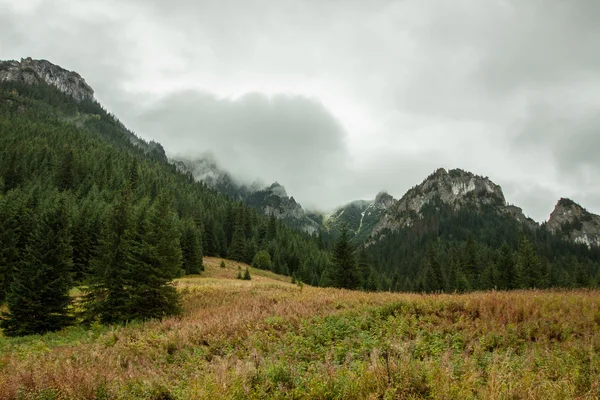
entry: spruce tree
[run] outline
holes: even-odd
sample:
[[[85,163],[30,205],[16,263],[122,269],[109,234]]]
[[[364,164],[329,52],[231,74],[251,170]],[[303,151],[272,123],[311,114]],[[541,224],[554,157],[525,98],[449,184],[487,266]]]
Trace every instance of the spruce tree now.
[[[545,283],[542,271],[542,266],[533,246],[526,237],[522,231],[519,236],[519,243],[517,255],[516,271],[518,286],[520,288],[525,288],[544,287],[544,283]]]
[[[186,274],[198,274],[203,270],[202,257],[202,243],[199,232],[194,223],[190,221],[186,221],[183,225],[181,237],[181,246],[183,261],[183,268]]]
[[[179,298],[175,288],[169,283],[181,274],[182,262],[182,253],[180,245],[180,234],[177,224],[177,218],[172,209],[170,196],[163,194],[153,203],[147,214],[142,212],[139,218],[136,245],[134,253],[136,261],[132,270],[130,293],[132,301],[130,313],[133,318],[139,319],[160,318],[164,316],[176,314],[180,312]]]
[[[235,229],[233,234],[231,243],[227,251],[227,258],[237,261],[244,261],[245,257],[245,236],[243,226],[237,225]]]
[[[90,322],[97,319],[103,323],[119,323],[127,321],[132,317],[130,311],[130,292],[132,273],[135,269],[136,260],[135,223],[131,203],[131,191],[128,185],[122,189],[119,201],[113,207],[104,223],[97,253],[91,263],[91,274],[88,284],[88,291],[84,298],[86,321]]]
[[[516,288],[517,285],[516,280],[516,274],[514,256],[513,251],[505,240],[498,251],[498,269],[499,277],[498,288],[502,290],[508,290]]]
[[[355,289],[359,287],[360,283],[360,279],[354,256],[354,250],[350,241],[349,235],[347,227],[344,226],[340,236],[335,246],[333,255],[334,263],[334,267],[332,277],[332,286],[340,288]]]
[[[28,238],[25,250],[21,255],[21,260],[10,285],[7,296],[8,313],[4,314],[0,324],[7,336],[20,336],[32,334],[40,334],[58,330],[70,324],[72,319],[68,308],[71,302],[69,292],[71,285],[72,252],[70,222],[66,201],[63,197],[57,204],[51,204],[36,222]]]

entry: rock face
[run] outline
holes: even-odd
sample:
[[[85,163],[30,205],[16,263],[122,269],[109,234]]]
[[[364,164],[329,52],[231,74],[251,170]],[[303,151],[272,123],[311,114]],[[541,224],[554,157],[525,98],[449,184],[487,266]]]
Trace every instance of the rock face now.
[[[296,228],[311,234],[316,233],[320,228],[320,224],[311,219],[299,203],[297,203],[293,197],[288,197],[286,190],[283,186],[276,182],[264,189],[252,192],[246,200],[247,204],[257,208],[265,214],[269,216],[273,216],[286,222],[290,225]]]
[[[94,96],[94,91],[79,74],[64,69],[45,60],[33,60],[30,58],[26,58],[19,61],[0,61],[0,82],[7,81],[16,81],[31,85],[40,83],[42,81],[48,84],[56,87],[61,91],[72,97],[78,102],[85,100],[93,100]]]
[[[344,225],[347,227],[355,242],[360,242],[366,239],[371,233],[373,228],[381,219],[390,206],[395,202],[394,198],[386,192],[380,192],[374,200],[367,201],[363,200],[358,200],[338,208],[325,222],[330,231],[335,232],[340,231]]]
[[[447,170],[440,168],[427,178],[419,185],[410,189],[402,198],[387,208],[386,213],[373,230],[372,235],[375,236],[387,229],[394,231],[403,227],[411,226],[414,221],[422,217],[421,210],[423,206],[439,201],[457,210],[463,207],[479,210],[486,206],[491,206],[499,212],[507,213],[519,220],[537,226],[535,222],[524,216],[521,209],[515,206],[507,205],[501,187],[491,181],[486,177],[479,176],[459,169]]]
[[[250,185],[239,183],[227,172],[220,168],[212,156],[205,155],[194,160],[171,160],[178,170],[185,173],[190,173],[196,181],[202,182],[209,187],[227,195],[234,199],[241,200],[247,204],[258,209],[263,213],[269,216],[273,216],[284,221],[291,226],[309,233],[316,233],[322,225],[313,219],[313,215],[308,213],[297,203],[293,197],[289,197],[284,187],[276,182],[267,187],[257,182]]]
[[[571,200],[566,198],[561,198],[556,205],[546,225],[547,229],[552,232],[574,242],[584,244],[589,247],[596,246],[600,246],[600,216],[589,212],[578,204]]]

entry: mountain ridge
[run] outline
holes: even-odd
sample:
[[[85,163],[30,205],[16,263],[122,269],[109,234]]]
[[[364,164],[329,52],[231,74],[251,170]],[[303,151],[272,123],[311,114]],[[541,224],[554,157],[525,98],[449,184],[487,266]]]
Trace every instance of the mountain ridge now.
[[[465,207],[475,209],[491,208],[512,218],[531,229],[543,227],[553,233],[571,241],[589,246],[600,246],[600,216],[591,213],[569,199],[560,199],[546,224],[541,225],[526,216],[520,207],[507,203],[501,187],[489,179],[464,170],[439,168],[397,200],[385,192],[381,192],[372,200],[356,200],[339,207],[328,217],[319,212],[304,210],[293,196],[289,196],[284,186],[276,182],[269,186],[256,181],[250,185],[241,184],[230,174],[219,167],[214,159],[200,157],[195,160],[168,159],[161,143],[145,141],[117,122],[117,127],[129,141],[157,159],[170,162],[180,172],[189,173],[194,179],[237,200],[245,201],[265,214],[286,221],[289,225],[312,234],[322,231],[335,235],[344,226],[348,226],[356,243],[376,240],[386,231],[393,232],[404,227],[409,227],[423,216],[422,209],[439,201],[455,210]],[[43,82],[56,88],[79,103],[94,101],[94,91],[77,72],[69,71],[46,60],[34,60],[29,57],[16,61],[0,61],[0,82],[18,82],[28,85],[34,85]]]

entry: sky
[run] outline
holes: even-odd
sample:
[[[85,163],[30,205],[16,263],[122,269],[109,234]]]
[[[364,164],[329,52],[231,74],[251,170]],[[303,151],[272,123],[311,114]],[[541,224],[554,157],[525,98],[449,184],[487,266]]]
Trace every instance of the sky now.
[[[97,100],[140,137],[162,143],[170,157],[194,158],[210,152],[219,165],[243,181],[279,182],[305,207],[327,211],[356,199],[371,199],[383,189],[398,198],[438,168],[460,168],[489,178],[503,188],[507,201],[523,208],[525,213],[538,221],[547,220],[560,196],[571,198],[593,212],[600,213],[600,43],[599,0],[184,0],[0,0],[0,59],[41,58],[78,72],[94,89]]]

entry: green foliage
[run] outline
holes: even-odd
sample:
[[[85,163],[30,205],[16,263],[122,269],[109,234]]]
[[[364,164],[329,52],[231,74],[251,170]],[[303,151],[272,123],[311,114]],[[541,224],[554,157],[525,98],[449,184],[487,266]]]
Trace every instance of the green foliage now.
[[[44,333],[58,330],[70,324],[72,320],[68,308],[71,302],[69,291],[71,286],[72,248],[71,244],[72,238],[66,198],[57,196],[45,205],[44,212],[32,221],[31,229],[26,240],[26,246],[19,255],[18,267],[13,276],[6,296],[8,311],[0,322],[5,334],[9,336],[19,336]]]
[[[0,302],[4,301],[24,258],[34,259],[28,247],[37,248],[44,235],[35,233],[46,210],[46,200],[61,195],[66,197],[66,220],[74,237],[69,271],[74,281],[68,285],[82,285],[87,320],[96,318],[107,323],[127,321],[138,318],[153,318],[175,312],[178,308],[175,290],[168,282],[182,273],[199,273],[202,269],[202,255],[223,256],[230,252],[234,259],[250,263],[259,250],[266,250],[284,265],[289,262],[304,278],[316,285],[330,258],[327,250],[319,247],[316,239],[288,228],[275,219],[263,217],[256,211],[211,190],[169,164],[160,145],[146,142],[137,137],[93,100],[78,103],[55,88],[42,83],[34,86],[15,82],[1,82],[0,87],[0,200]],[[23,279],[37,271],[31,264],[18,279]],[[40,283],[32,278],[30,284]],[[290,271],[285,266],[280,272]]]
[[[226,268],[226,265],[224,261],[221,261],[220,264],[220,268]]]
[[[243,280],[251,280],[251,277],[250,272],[248,267],[246,267],[243,277]]]
[[[255,268],[264,269],[270,269],[272,265],[270,254],[265,250],[260,250],[260,251],[256,253],[252,262],[252,266]]]
[[[341,288],[352,289],[358,288],[360,284],[360,277],[354,255],[354,249],[350,241],[348,230],[344,227],[334,249],[334,256],[333,254],[334,265],[332,279],[332,286]]]
[[[531,230],[526,224],[522,224],[491,206],[474,211],[466,207],[456,210],[440,201],[434,201],[422,208],[423,217],[416,217],[412,225],[392,232],[384,230],[382,238],[370,244],[366,250],[375,267],[379,290],[464,292],[474,290],[558,287],[576,287],[593,286],[600,266],[600,249],[572,243],[563,240],[544,229]]]

